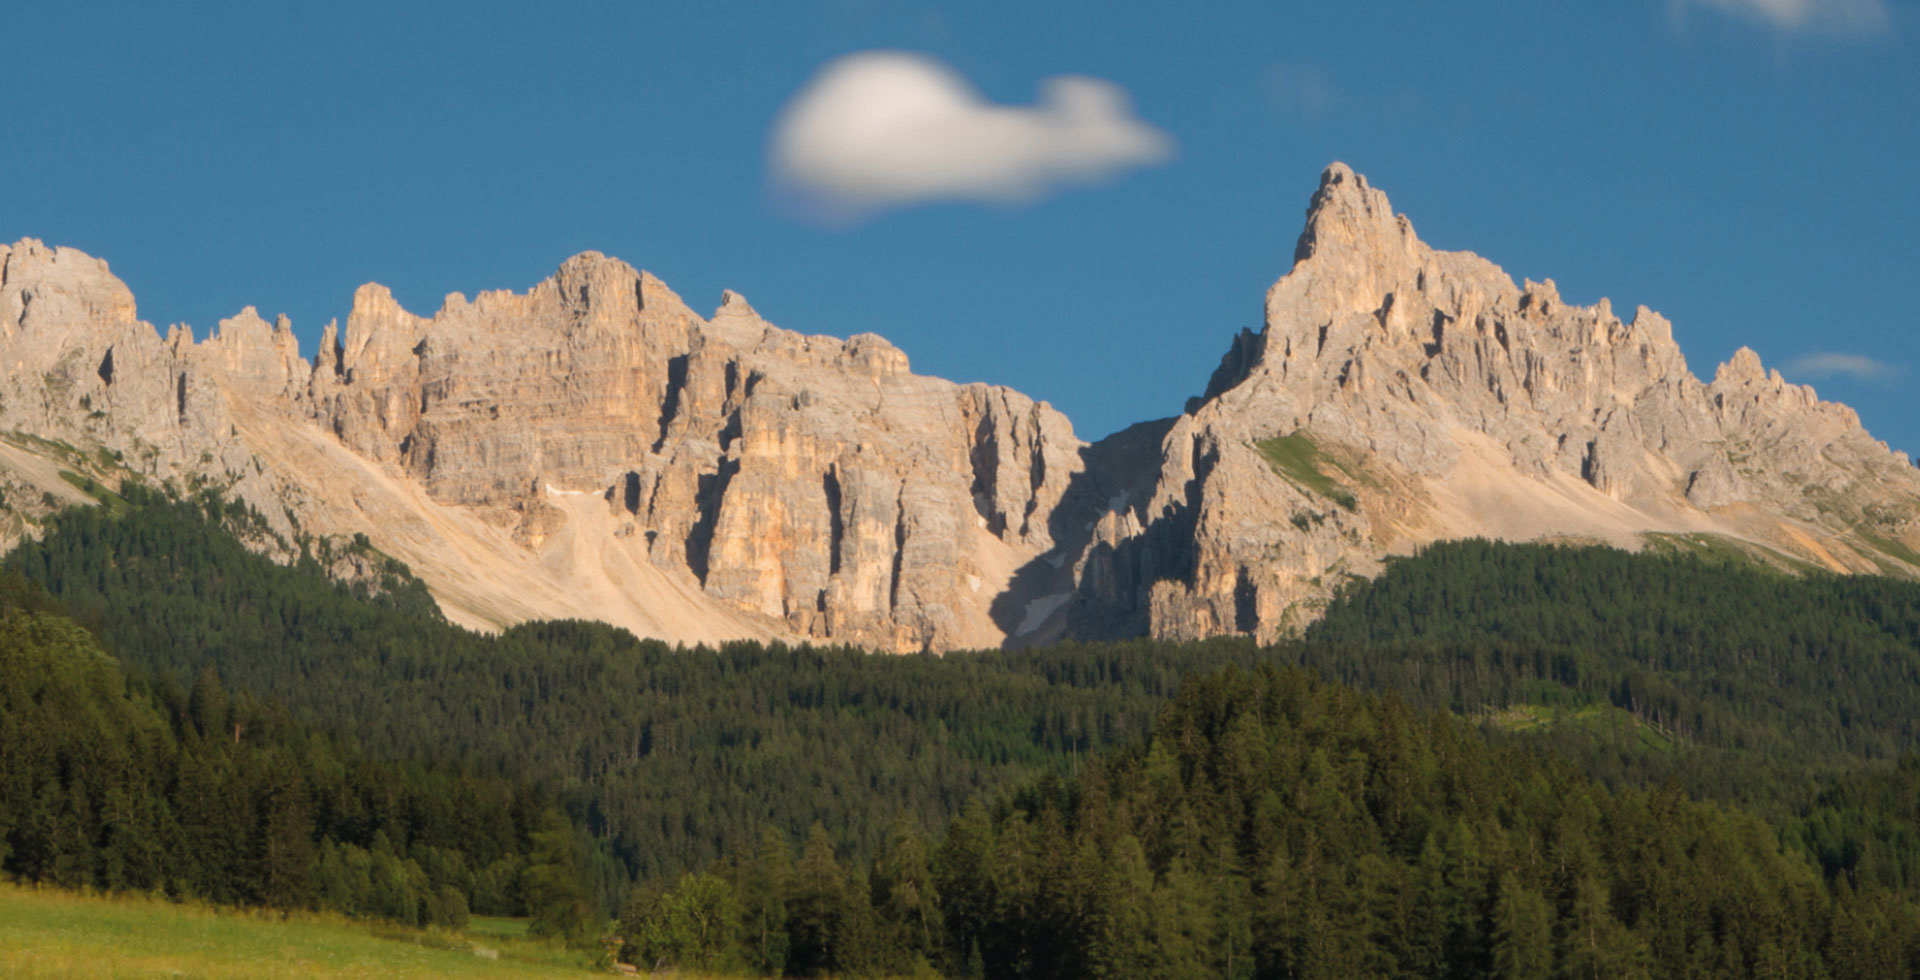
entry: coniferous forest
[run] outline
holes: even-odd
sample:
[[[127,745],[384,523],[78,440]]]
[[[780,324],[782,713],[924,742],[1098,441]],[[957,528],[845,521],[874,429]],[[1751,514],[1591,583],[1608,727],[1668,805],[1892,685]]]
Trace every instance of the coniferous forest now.
[[[18,879],[455,925],[470,914],[532,915],[542,931],[584,941],[613,915],[632,963],[769,975],[1292,977],[1893,977],[1920,969],[1920,584],[1606,550],[1464,542],[1436,546],[1345,592],[1304,638],[1274,645],[1126,643],[910,658],[748,644],[682,650],[589,622],[535,623],[485,637],[447,625],[403,567],[351,588],[327,579],[324,546],[300,542],[287,565],[252,554],[233,536],[263,534],[257,518],[210,495],[181,500],[132,487],[125,509],[68,510],[6,559],[0,594],[0,871]]]

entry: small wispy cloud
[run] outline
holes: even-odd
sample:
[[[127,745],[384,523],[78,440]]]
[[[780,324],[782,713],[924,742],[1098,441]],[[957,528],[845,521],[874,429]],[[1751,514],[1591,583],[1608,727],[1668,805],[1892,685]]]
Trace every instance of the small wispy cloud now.
[[[1690,4],[1708,7],[1762,22],[1781,32],[1859,35],[1884,33],[1892,25],[1887,0],[1674,0],[1675,5]]]
[[[1318,120],[1328,111],[1335,99],[1335,92],[1324,71],[1314,64],[1279,62],[1268,65],[1261,80],[1264,93],[1269,102],[1282,109],[1299,113],[1311,120]]]
[[[903,52],[873,51],[845,56],[826,65],[785,107],[770,137],[769,163],[777,188],[820,218],[846,221],[882,209],[938,200],[1029,202],[1066,185],[1092,182],[1129,169],[1165,162],[1173,154],[1173,142],[1163,131],[1135,117],[1125,91],[1110,82],[1072,75],[1043,81],[1040,101],[1028,107],[988,102],[966,78],[936,59]]]
[[[1844,377],[1859,381],[1883,383],[1892,380],[1903,372],[1904,368],[1862,355],[1839,352],[1810,352],[1790,359],[1781,367],[1784,375],[1815,380],[1838,377]]]

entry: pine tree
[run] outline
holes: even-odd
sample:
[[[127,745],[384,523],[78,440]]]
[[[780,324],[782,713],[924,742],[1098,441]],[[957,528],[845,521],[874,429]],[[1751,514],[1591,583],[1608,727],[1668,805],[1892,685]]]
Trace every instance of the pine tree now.
[[[312,807],[306,784],[291,759],[282,755],[278,758],[270,758],[259,805],[262,824],[260,829],[257,868],[260,897],[266,904],[279,908],[307,907],[312,904],[313,892],[311,872],[314,861]]]
[[[788,948],[786,903],[791,880],[791,854],[788,844],[775,826],[767,825],[762,828],[758,847],[751,857],[737,866],[735,874],[735,891],[741,911],[740,928],[746,962],[751,969],[763,975],[777,975],[785,970]]]
[[[789,939],[787,970],[790,975],[805,977],[816,976],[834,971],[842,952],[836,948],[847,920],[847,885],[844,872],[835,856],[833,845],[823,825],[816,821],[809,830],[799,864],[795,867],[787,905],[787,928]]]
[[[1552,968],[1552,913],[1544,897],[1522,885],[1518,878],[1509,873],[1501,877],[1493,917],[1492,976],[1498,980],[1549,980]]]
[[[199,672],[192,689],[188,704],[188,712],[196,730],[203,739],[219,739],[226,735],[229,716],[229,696],[213,663],[209,663]]]
[[[1121,980],[1152,975],[1154,955],[1151,936],[1154,914],[1154,877],[1138,839],[1129,834],[1120,837],[1096,868],[1086,966],[1088,976],[1102,980]],[[1084,858],[1098,860],[1098,855],[1086,854]],[[1084,846],[1091,851],[1091,841]]]
[[[875,864],[872,880],[873,909],[886,935],[886,944],[900,951],[899,961],[888,965],[893,970],[907,971],[919,964],[929,968],[940,953],[939,939],[945,930],[940,911],[940,899],[933,877],[928,850],[910,815],[902,813],[896,819],[888,847]]]
[[[939,850],[935,873],[936,886],[943,901],[943,915],[948,927],[948,967],[964,976],[975,976],[965,968],[970,961],[984,960],[988,934],[996,922],[992,821],[983,804],[975,797],[949,825],[947,835]]]
[[[558,939],[575,946],[584,946],[592,941],[598,917],[582,884],[575,855],[575,841],[572,827],[558,811],[548,811],[542,818],[539,831],[533,837],[534,846],[522,875],[522,886],[527,912],[531,918],[529,933],[536,936]]]

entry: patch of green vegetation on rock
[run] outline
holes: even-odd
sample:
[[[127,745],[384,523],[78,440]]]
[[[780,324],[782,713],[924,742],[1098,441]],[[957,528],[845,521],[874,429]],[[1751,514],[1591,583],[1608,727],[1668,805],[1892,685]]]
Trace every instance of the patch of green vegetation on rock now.
[[[1920,554],[1900,540],[1874,533],[1863,528],[1855,528],[1856,532],[1861,538],[1886,555],[1905,563],[1915,569],[1920,571]],[[1885,563],[1877,563],[1885,569]]]
[[[1326,498],[1347,510],[1354,510],[1357,500],[1351,491],[1328,475],[1321,467],[1322,463],[1338,467],[1327,459],[1304,431],[1296,431],[1290,434],[1261,441],[1254,445],[1278,474],[1306,490]]]
[[[1642,536],[1648,553],[1691,556],[1713,564],[1755,568],[1760,570],[1794,574],[1807,574],[1824,571],[1812,563],[1755,543],[1719,534],[1703,532],[1645,532]]]
[[[121,495],[101,484],[94,478],[63,469],[58,473],[63,480],[94,499],[107,508],[110,514],[117,516],[125,512],[129,508],[129,504]]]
[[[45,456],[52,456],[72,461],[80,461],[85,459],[85,454],[70,444],[60,440],[50,439],[19,430],[0,433],[0,438],[16,447]]]

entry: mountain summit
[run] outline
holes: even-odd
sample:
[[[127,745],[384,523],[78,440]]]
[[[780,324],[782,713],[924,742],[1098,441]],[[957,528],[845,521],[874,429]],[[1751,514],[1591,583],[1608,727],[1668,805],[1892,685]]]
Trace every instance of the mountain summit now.
[[[1137,503],[1104,516],[1081,590],[1108,621],[1123,615],[1157,635],[1274,634],[1302,621],[1345,575],[1371,575],[1382,556],[1445,537],[1571,538],[1642,547],[1732,547],[1758,560],[1847,572],[1920,573],[1920,471],[1862,430],[1855,412],[1762,370],[1756,354],[1743,348],[1705,384],[1689,372],[1666,319],[1643,307],[1624,323],[1604,299],[1590,308],[1564,303],[1552,282],[1515,284],[1497,266],[1470,253],[1431,250],[1367,179],[1338,163],[1322,173],[1290,271],[1267,292],[1265,329],[1239,335],[1205,391],[1160,439],[1160,475]]]
[[[1556,538],[1737,551],[1778,565],[1920,576],[1920,471],[1863,431],[1854,412],[1769,373],[1744,349],[1705,383],[1690,374],[1666,320],[1643,307],[1623,323],[1607,304],[1568,306],[1550,283],[1517,285],[1483,258],[1429,249],[1366,178],[1337,163],[1323,173],[1290,269],[1267,293],[1264,329],[1241,332],[1188,412],[1083,445],[1060,412],[1009,389],[912,375],[906,355],[878,336],[808,337],[773,326],[733,291],[704,319],[655,277],[593,252],[577,256],[525,294],[451,295],[431,318],[407,312],[378,284],[360,288],[343,331],[329,324],[313,362],[301,358],[289,326],[244,310],[198,344],[184,327],[163,338],[136,317],[132,295],[97,258],[28,240],[0,249],[0,477],[0,532],[16,540],[48,506],[85,497],[63,470],[109,483],[129,473],[186,488],[212,486],[255,507],[271,529],[258,544],[290,557],[300,537],[362,535],[423,577],[452,620],[487,629],[531,618],[586,617],[689,643],[739,637],[829,640],[903,652],[1038,642],[1066,635],[1275,636],[1306,623],[1342,580],[1375,573],[1386,556],[1449,537]]]

